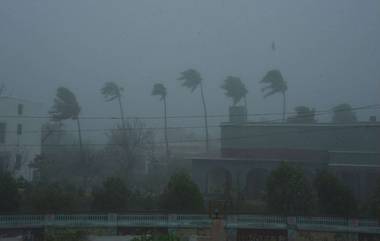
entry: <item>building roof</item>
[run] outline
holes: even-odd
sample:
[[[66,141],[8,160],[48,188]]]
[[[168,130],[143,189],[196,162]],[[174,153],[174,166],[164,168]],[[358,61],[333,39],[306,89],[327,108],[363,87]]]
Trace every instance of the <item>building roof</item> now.
[[[227,122],[223,122],[219,125],[222,127],[251,127],[249,126],[256,127],[351,127],[353,126],[358,127],[362,127],[373,126],[380,127],[380,122],[376,121],[377,122],[370,122],[366,121],[368,122],[364,122],[342,123],[327,123],[329,122],[323,123],[280,123],[270,122],[264,123],[266,122],[249,122],[239,123]]]
[[[38,104],[41,105],[42,103],[43,102],[39,102],[35,101],[22,98],[15,97],[11,96],[0,96],[0,100],[4,99],[17,101],[22,102],[30,103],[34,104]]]

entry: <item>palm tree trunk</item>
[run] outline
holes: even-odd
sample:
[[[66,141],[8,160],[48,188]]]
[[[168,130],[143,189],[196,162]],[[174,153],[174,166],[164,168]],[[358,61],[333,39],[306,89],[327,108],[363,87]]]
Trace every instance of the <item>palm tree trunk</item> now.
[[[76,120],[77,122],[78,136],[79,142],[80,154],[82,163],[86,162],[85,161],[83,149],[82,139],[81,128],[79,117],[78,116]]]
[[[168,159],[170,155],[169,148],[168,140],[167,129],[167,105],[166,98],[165,96],[163,100],[164,106],[164,133],[166,148],[166,153]]]
[[[283,115],[282,120],[283,118],[283,123],[287,122],[286,121],[286,93],[284,92],[282,92],[283,98]]]
[[[201,93],[202,101],[204,113],[205,130],[206,144],[206,150],[208,153],[209,149],[209,140],[208,125],[207,110],[205,100],[203,88],[202,82],[200,83]]]
[[[245,114],[244,112],[245,116],[245,121],[248,121],[248,113],[247,100],[246,96],[244,96],[244,100]]]
[[[125,122],[124,111],[121,100],[121,98],[119,95],[118,100],[120,112],[121,122],[123,130],[125,130]]]

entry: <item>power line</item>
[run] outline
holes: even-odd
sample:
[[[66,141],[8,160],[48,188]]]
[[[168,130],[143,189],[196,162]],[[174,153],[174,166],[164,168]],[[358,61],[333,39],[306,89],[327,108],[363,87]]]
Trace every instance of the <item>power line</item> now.
[[[53,117],[46,115],[0,115],[0,118],[8,118],[13,119],[11,118],[22,119],[50,119]],[[82,116],[78,119],[89,120],[87,119],[104,120],[120,120],[122,117],[110,116]],[[204,118],[204,115],[170,115],[166,117],[169,119],[189,119]],[[127,117],[123,119],[130,120],[139,119],[143,120],[154,119],[163,119],[165,116],[135,116],[131,117]],[[367,105],[354,108],[351,108],[352,111],[366,109],[376,109],[380,107],[380,104],[373,104],[371,105]],[[281,115],[284,113],[276,112],[270,113],[261,113],[247,114],[243,116],[268,116]],[[344,109],[335,111],[333,109],[329,109],[325,110],[317,111],[314,112],[316,115],[324,113],[341,112],[348,111]],[[214,118],[229,117],[229,114],[209,114],[208,117],[210,118]],[[286,114],[287,116],[292,115],[296,115],[298,112],[287,112]],[[237,117],[243,115],[231,115]]]
[[[47,131],[39,130],[24,130],[22,134],[28,134],[48,132],[51,133],[59,133],[76,132],[79,130],[75,129],[68,130],[62,129],[58,129],[56,130],[45,130]],[[124,130],[121,128],[95,128],[93,129],[82,129],[81,132],[105,132],[120,131]],[[125,131],[138,130],[165,130],[165,127],[140,127],[132,128],[134,127],[124,128]],[[198,125],[196,126],[184,126],[168,127],[167,130],[188,129],[204,129],[205,127],[204,125],[200,126]],[[359,110],[380,110],[380,105],[369,105],[355,108],[351,110],[361,111]],[[329,114],[335,110],[331,110],[329,111],[321,111],[315,114],[308,114],[302,115],[302,118],[313,116],[320,116],[324,115]],[[283,118],[279,119],[275,119],[258,122],[254,123],[260,124],[282,122]],[[208,128],[219,128],[221,125],[208,125]],[[17,131],[7,131],[4,133],[17,133]]]
[[[240,136],[225,138],[222,137],[218,138],[212,138],[208,141],[222,141],[248,139],[260,138],[261,137],[276,136],[286,134],[293,134],[291,133],[300,134],[318,132],[335,131],[348,129],[359,128],[369,128],[374,127],[378,128],[378,125],[364,124],[359,125],[345,124],[336,124],[333,126],[327,127],[321,130],[322,129],[298,130],[300,129],[294,130],[287,130],[268,133],[258,134],[252,135]],[[203,139],[184,140],[169,142],[170,144],[187,143],[201,143],[207,141]],[[87,143],[83,146],[119,146],[122,144],[110,143]],[[33,144],[26,144],[22,145],[12,144],[5,144],[0,146],[11,147],[38,147],[41,145]],[[49,144],[43,146],[45,147],[75,147],[79,148],[75,143],[73,144]],[[166,142],[155,142],[155,144],[163,144]],[[307,125],[304,126],[307,127]]]

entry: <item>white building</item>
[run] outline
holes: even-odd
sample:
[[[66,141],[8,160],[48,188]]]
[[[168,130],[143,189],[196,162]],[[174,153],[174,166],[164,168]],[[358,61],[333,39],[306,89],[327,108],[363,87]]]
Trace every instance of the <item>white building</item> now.
[[[41,130],[42,124],[45,120],[43,118],[39,118],[42,113],[42,104],[12,97],[0,96],[0,168],[5,168],[17,177],[23,177],[28,180],[32,180],[33,176],[33,169],[28,165],[32,162],[36,155],[41,153]]]

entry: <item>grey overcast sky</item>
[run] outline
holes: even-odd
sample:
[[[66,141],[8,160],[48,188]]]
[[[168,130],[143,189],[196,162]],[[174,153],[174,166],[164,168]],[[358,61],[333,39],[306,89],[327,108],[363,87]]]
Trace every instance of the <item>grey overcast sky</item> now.
[[[298,105],[306,105],[322,110],[343,102],[348,102],[355,106],[380,103],[380,0],[165,0],[0,0],[0,81],[5,82],[11,95],[40,101],[50,107],[57,86],[70,87],[77,95],[83,110],[83,115],[118,115],[117,108],[111,103],[105,103],[98,90],[105,81],[115,81],[125,87],[126,112],[129,116],[140,115],[161,115],[161,103],[150,94],[153,83],[162,82],[166,84],[169,92],[169,113],[173,115],[202,114],[199,93],[190,94],[176,79],[181,71],[191,67],[199,70],[203,76],[206,89],[208,107],[211,114],[226,113],[230,101],[225,98],[220,87],[222,80],[228,75],[240,76],[249,88],[248,104],[250,113],[281,112],[280,95],[262,99],[261,87],[258,82],[270,68],[279,68],[288,82],[289,110]],[[277,49],[274,53],[271,49],[272,40],[276,43]]]

